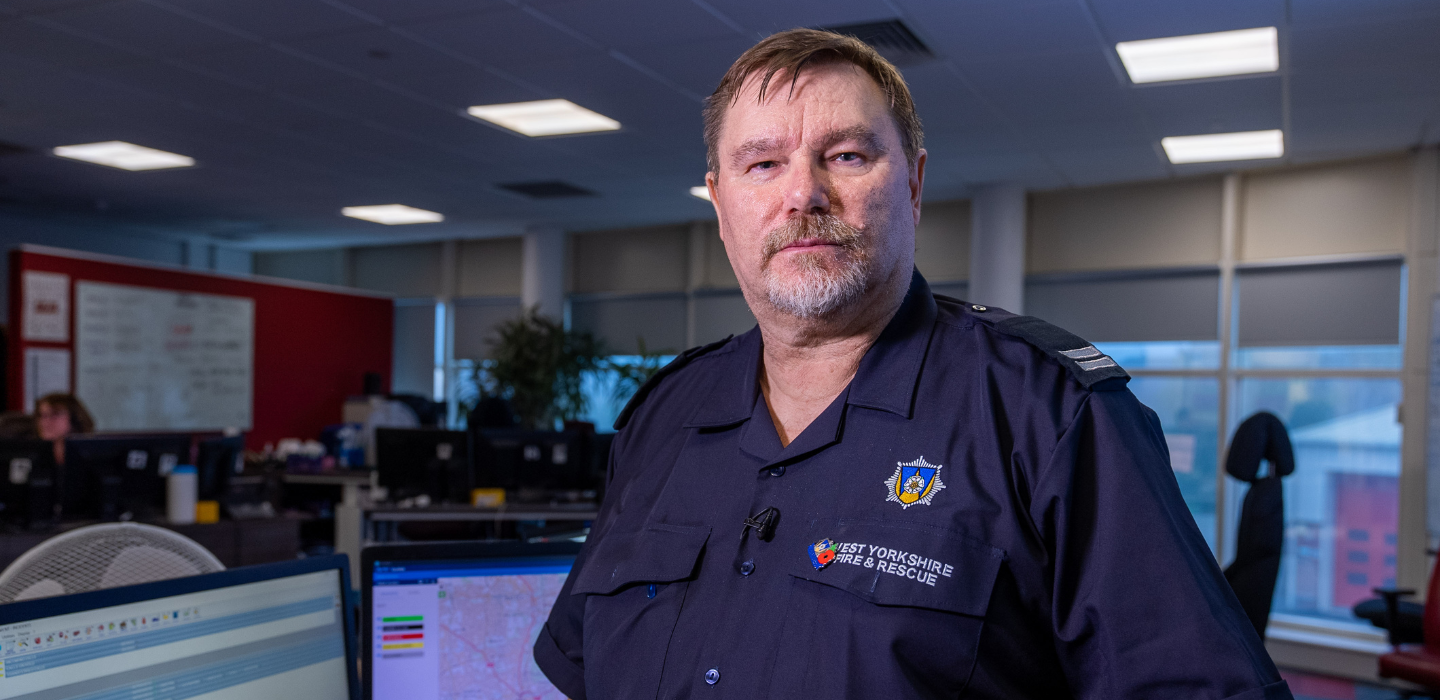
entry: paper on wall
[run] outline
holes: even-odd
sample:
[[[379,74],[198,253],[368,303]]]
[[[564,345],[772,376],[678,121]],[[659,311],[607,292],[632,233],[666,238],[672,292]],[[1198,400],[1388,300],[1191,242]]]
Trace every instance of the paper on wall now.
[[[23,304],[22,339],[28,341],[69,342],[69,315],[70,295],[68,275],[27,270],[23,275]]]
[[[71,393],[71,351],[63,349],[29,348],[25,350],[24,398],[24,411],[29,412],[35,411],[35,401],[40,397],[54,392]]]

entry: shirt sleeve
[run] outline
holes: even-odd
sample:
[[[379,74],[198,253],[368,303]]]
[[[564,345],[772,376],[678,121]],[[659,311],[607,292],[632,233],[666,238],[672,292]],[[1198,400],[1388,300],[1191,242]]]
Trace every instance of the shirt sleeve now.
[[[1092,392],[1085,398],[1047,461],[1031,501],[1031,515],[1051,554],[1051,620],[1058,654],[1076,698],[1144,698],[1228,700],[1292,700],[1290,693],[1230,589],[1179,492],[1157,417],[1127,390]]]
[[[537,665],[555,687],[572,700],[586,700],[584,673],[583,624],[586,597],[571,595],[574,582],[594,546],[603,536],[608,508],[620,498],[615,477],[616,457],[627,437],[627,432],[621,431],[612,444],[607,467],[605,502],[568,576],[553,605],[547,621],[538,634],[532,653]]]
[[[534,646],[534,657],[538,667],[557,689],[573,700],[582,700],[586,699],[582,642],[582,622],[584,610],[584,596],[570,596],[573,582],[582,562],[578,559],[559,594],[546,623],[541,629]]]

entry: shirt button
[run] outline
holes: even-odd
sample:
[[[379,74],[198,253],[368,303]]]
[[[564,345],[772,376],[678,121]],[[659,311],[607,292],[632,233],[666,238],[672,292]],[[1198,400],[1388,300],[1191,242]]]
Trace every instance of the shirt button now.
[[[711,668],[705,672],[704,677],[707,684],[712,685],[716,684],[720,678],[720,674],[717,668]]]
[[[754,572],[755,566],[753,560],[748,560],[742,563],[741,563],[738,569],[740,574],[743,576],[747,576]]]
[[[779,465],[769,469],[769,474],[773,477],[779,477],[784,475],[786,468],[784,465]]]
[[[647,591],[647,598],[652,599],[656,597],[658,588],[656,584],[649,584]]]
[[[973,304],[972,309],[977,312],[985,312],[988,310],[985,306],[977,304]]]

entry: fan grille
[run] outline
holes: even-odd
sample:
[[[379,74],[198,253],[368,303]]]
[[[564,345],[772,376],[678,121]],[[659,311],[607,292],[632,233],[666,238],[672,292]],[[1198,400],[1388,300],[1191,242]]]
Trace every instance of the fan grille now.
[[[14,562],[0,574],[0,603],[101,589],[213,572],[223,570],[224,566],[203,546],[182,535],[159,527],[132,523],[111,523],[85,527],[46,540]]]

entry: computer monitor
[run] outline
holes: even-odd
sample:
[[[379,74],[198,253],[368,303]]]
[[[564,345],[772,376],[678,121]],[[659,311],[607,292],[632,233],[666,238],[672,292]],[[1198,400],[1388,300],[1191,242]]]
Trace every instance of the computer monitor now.
[[[520,491],[569,491],[594,490],[595,483],[591,476],[590,442],[593,436],[576,431],[557,432],[498,428],[472,430],[475,459],[475,482],[477,487],[489,487]]]
[[[377,428],[376,433],[376,460],[379,484],[389,490],[392,499],[402,499],[424,494],[436,501],[462,503],[469,503],[471,485],[468,438],[464,432],[432,429]]]
[[[25,528],[41,527],[54,521],[56,492],[55,483],[54,444],[50,441],[31,439],[0,440],[0,508],[0,520],[9,525]]]
[[[441,698],[562,700],[565,696],[547,680],[534,661],[531,648],[573,564],[581,543],[456,542],[370,547],[362,551],[363,644],[366,648],[363,676],[367,700],[437,700]]]
[[[0,609],[0,697],[33,700],[98,700],[102,698],[304,698],[308,700],[359,700],[351,617],[346,599],[349,589],[346,556],[334,555],[3,605]]]
[[[197,470],[197,491],[199,500],[210,500],[219,501],[225,495],[231,476],[240,474],[243,470],[243,457],[245,446],[244,435],[213,437],[200,440],[197,446],[196,466]]]
[[[192,438],[189,433],[156,435],[89,435],[71,436],[66,439],[61,488],[63,517],[97,518],[111,520],[127,515],[136,518],[154,517],[164,512],[166,495],[165,479],[176,465],[190,463]]]

